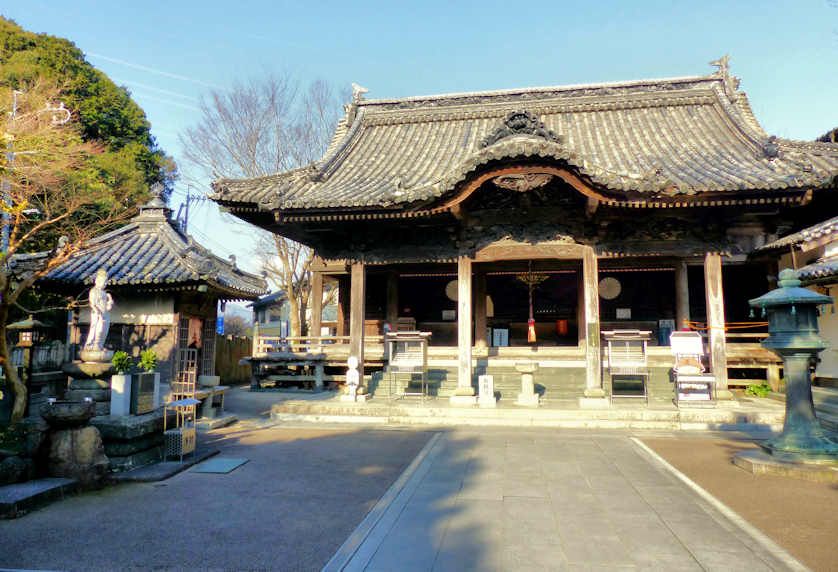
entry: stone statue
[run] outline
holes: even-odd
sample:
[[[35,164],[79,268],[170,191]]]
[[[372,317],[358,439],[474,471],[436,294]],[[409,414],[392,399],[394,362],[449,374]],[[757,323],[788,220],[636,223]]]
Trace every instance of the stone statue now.
[[[111,295],[105,291],[105,286],[108,278],[107,273],[104,269],[99,269],[96,275],[94,287],[90,291],[89,295],[90,313],[90,327],[84,347],[85,350],[90,350],[103,351],[106,338],[110,322],[110,311],[113,307],[113,299]]]

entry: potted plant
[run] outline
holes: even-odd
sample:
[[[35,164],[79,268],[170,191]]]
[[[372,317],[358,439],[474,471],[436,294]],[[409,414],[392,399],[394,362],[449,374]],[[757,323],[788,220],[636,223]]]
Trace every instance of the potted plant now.
[[[131,361],[127,352],[123,351],[116,351],[112,357],[111,362],[116,372],[111,378],[111,390],[110,415],[115,416],[123,416],[130,414],[131,396],[131,376],[128,372],[131,366]]]
[[[157,356],[151,348],[141,351],[139,366],[142,372],[137,374],[137,381],[132,388],[132,413],[141,414],[148,413],[160,405],[160,373],[155,371],[157,363]]]

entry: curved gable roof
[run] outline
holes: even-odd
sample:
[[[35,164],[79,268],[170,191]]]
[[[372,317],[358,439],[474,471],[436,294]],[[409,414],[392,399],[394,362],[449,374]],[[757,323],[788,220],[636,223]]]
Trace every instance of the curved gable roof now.
[[[191,282],[203,282],[220,291],[225,295],[243,299],[254,299],[265,293],[267,284],[262,278],[242,271],[233,264],[216,256],[175,227],[167,215],[167,208],[153,202],[140,209],[140,214],[127,225],[89,241],[85,248],[54,269],[41,280],[48,282],[83,284],[92,284],[99,268],[107,269],[109,285],[153,285],[170,286]]]
[[[714,75],[603,84],[468,93],[398,99],[364,100],[357,96],[346,112],[323,159],[316,164],[279,174],[250,179],[222,179],[213,183],[213,200],[229,206],[255,205],[267,209],[289,210],[380,209],[399,209],[431,202],[451,192],[462,181],[488,162],[522,157],[566,163],[596,187],[616,195],[640,192],[650,197],[732,192],[810,188],[830,184],[838,171],[838,145],[789,141],[766,136],[754,117],[745,94],[736,90],[738,82],[723,69]],[[513,114],[528,113],[544,128],[542,133],[521,132],[490,140]]]

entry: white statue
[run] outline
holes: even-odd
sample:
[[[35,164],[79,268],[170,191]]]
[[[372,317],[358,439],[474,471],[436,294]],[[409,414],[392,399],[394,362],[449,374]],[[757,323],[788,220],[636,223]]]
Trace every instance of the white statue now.
[[[358,358],[355,356],[349,356],[347,361],[346,386],[348,395],[355,401],[360,383],[360,377],[358,369]]]
[[[113,307],[114,303],[111,295],[105,291],[108,276],[106,270],[99,269],[96,275],[94,287],[90,291],[89,295],[90,313],[90,327],[84,347],[85,350],[104,350],[104,346],[110,322],[110,311]]]

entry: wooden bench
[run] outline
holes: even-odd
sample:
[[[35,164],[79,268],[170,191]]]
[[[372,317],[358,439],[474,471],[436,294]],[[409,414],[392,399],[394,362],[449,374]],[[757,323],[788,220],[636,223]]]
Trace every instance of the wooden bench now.
[[[765,382],[775,391],[779,391],[780,379],[780,369],[783,364],[782,359],[773,352],[755,344],[727,343],[727,368],[732,369],[763,369],[766,373],[765,379],[746,378],[740,379],[728,378],[728,387],[747,387],[751,385],[759,385]]]

